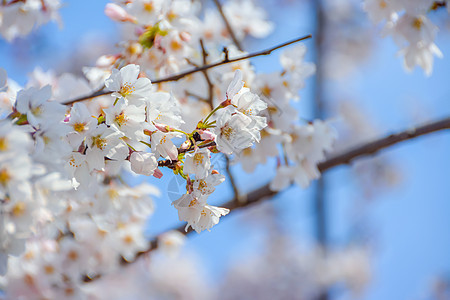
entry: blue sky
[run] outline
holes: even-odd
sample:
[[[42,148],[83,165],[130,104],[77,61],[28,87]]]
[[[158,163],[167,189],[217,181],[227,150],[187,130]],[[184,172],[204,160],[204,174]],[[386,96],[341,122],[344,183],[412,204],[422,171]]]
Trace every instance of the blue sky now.
[[[372,250],[373,278],[362,299],[416,299],[428,290],[434,276],[450,273],[450,184],[449,180],[450,160],[450,133],[446,132],[428,136],[394,146],[382,153],[382,157],[395,162],[395,167],[402,177],[400,183],[389,189],[382,190],[372,201],[364,201],[349,167],[345,166],[336,168],[326,174],[328,186],[327,195],[330,238],[333,248],[353,241],[354,219],[363,219],[371,234],[363,240]],[[450,115],[450,89],[447,81],[450,68],[450,35],[442,32],[436,42],[446,57],[435,61],[433,76],[427,78],[419,68],[411,74],[406,74],[401,65],[400,59],[395,56],[397,49],[390,39],[378,39],[371,60],[362,64],[354,76],[330,83],[329,95],[333,95],[345,91],[352,95],[355,103],[366,111],[382,135],[404,129],[416,123]],[[54,66],[56,60],[69,59],[64,53],[79,44],[84,34],[100,35],[114,42],[117,38],[117,28],[102,12],[107,1],[73,1],[67,1],[61,12],[64,25],[62,31],[54,24],[45,25],[35,36],[48,41],[51,47],[39,47],[39,43],[25,46],[21,51],[31,53],[25,62],[12,59],[12,47],[0,40],[0,66],[6,69],[10,77],[23,84],[27,73],[31,72],[35,66],[41,66],[44,70]],[[251,227],[247,228],[240,222],[240,213],[227,217],[209,233],[191,236],[187,246],[188,250],[196,250],[204,261],[211,278],[219,279],[225,269],[238,255],[251,255],[261,244],[263,233]],[[312,209],[312,189],[291,188],[281,194],[272,202],[285,232],[289,233],[304,244],[312,243],[314,213]],[[272,9],[271,16],[277,24],[278,30],[268,38],[262,41],[253,40],[245,46],[250,50],[258,50],[313,31],[313,20],[305,5],[295,4],[290,10]],[[177,215],[164,191],[175,182],[168,171],[161,181],[150,180],[163,189],[163,196],[156,200],[158,212],[149,223],[150,233],[158,233],[176,223]],[[239,166],[232,169],[235,173],[242,177],[237,184],[243,190],[251,189],[270,180],[274,164],[273,160],[266,166],[257,168],[258,180],[254,180],[254,175],[244,175]],[[253,60],[258,70],[267,71],[278,69],[278,52],[271,57],[261,57]],[[302,101],[298,108],[302,117],[309,117],[312,91],[308,88],[301,93]],[[232,197],[226,181],[219,189],[212,201],[218,203]],[[314,43],[309,41],[305,43],[311,51]],[[307,84],[311,87],[313,82],[309,80]]]

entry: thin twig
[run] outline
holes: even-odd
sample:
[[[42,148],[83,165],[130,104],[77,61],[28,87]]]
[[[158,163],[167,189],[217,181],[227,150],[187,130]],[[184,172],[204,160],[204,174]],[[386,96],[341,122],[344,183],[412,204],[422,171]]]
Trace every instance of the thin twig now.
[[[73,99],[69,101],[64,102],[60,103],[66,105],[71,105],[77,102],[81,102],[82,101],[87,100],[98,97],[107,95],[112,94],[112,91],[103,91],[103,87],[100,91],[96,91],[93,93],[87,96],[83,96]]]
[[[240,51],[243,51],[243,48],[240,42],[237,38],[234,31],[231,26],[229,22],[227,17],[225,15],[221,4],[220,4],[219,0],[213,0],[223,20],[228,31],[233,42]]]
[[[292,44],[308,39],[312,37],[312,35],[308,35],[286,42],[265,50],[259,51],[246,55],[239,57],[221,61],[196,68],[174,75],[166,77],[161,79],[155,80],[151,80],[152,83],[155,84],[166,82],[176,81],[186,76],[199,72],[220,66],[226,64],[237,62],[243,60],[249,59],[254,57],[261,56],[270,55],[274,51]],[[67,104],[67,105],[93,98],[100,96],[107,95],[113,92],[103,92],[97,93],[97,92],[87,96],[77,98],[73,100],[66,102],[62,102],[62,104]]]

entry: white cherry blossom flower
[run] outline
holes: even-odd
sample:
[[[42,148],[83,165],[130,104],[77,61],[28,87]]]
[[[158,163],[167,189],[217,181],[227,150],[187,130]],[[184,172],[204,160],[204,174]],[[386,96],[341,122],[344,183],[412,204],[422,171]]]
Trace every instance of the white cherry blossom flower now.
[[[176,137],[180,137],[182,134],[175,132],[164,133],[160,131],[157,131],[151,134],[151,148],[154,153],[166,159],[177,160],[178,156],[178,149],[174,144],[171,139]]]
[[[219,222],[221,216],[225,215],[229,213],[229,209],[212,206],[206,204],[206,196],[197,197],[192,194],[185,194],[179,199],[171,203],[173,204],[178,211],[180,221],[185,221],[189,223],[186,226],[186,232],[190,225],[197,233],[199,233],[204,230],[209,230],[215,225]]]
[[[232,115],[230,111],[226,109],[218,112],[219,116],[217,120],[215,129],[217,149],[226,154],[230,154],[237,150],[248,148],[256,141],[258,141],[258,131],[255,127],[250,127],[252,123],[252,119],[239,112]]]
[[[424,70],[426,75],[430,76],[432,72],[434,56],[442,59],[443,55],[439,48],[433,43],[424,45],[420,44],[409,46],[401,50],[400,54],[404,55],[404,66],[407,71],[412,71],[415,66],[420,66]]]
[[[164,92],[157,92],[151,94],[147,101],[147,118],[148,122],[151,122],[165,126],[169,126],[175,128],[179,128],[184,122],[181,117],[180,107],[175,99],[172,94]]]
[[[143,126],[145,119],[146,114],[144,105],[139,106],[131,105],[127,105],[125,99],[119,99],[115,105],[103,110],[105,114],[105,123],[108,125],[115,126],[117,129],[125,134],[127,138],[135,139],[142,136]]]
[[[304,44],[300,44],[284,50],[280,56],[280,62],[283,67],[285,71],[291,74],[295,74],[296,80],[302,81],[302,84],[297,84],[298,90],[304,86],[303,80],[311,76],[316,72],[316,68],[314,63],[305,62],[304,59],[307,49]]]
[[[157,160],[154,154],[153,153],[137,152],[133,152],[130,156],[131,170],[137,174],[141,174],[147,176],[152,176],[155,170],[158,166]]]
[[[148,241],[144,238],[142,226],[140,224],[130,223],[119,227],[118,235],[118,239],[116,243],[117,250],[123,258],[127,261],[132,261],[135,257],[138,252],[146,250],[148,246]]]
[[[70,177],[75,179],[72,186],[77,187],[81,184],[83,186],[87,186],[90,180],[90,170],[86,160],[86,156],[78,152],[72,152],[68,157],[67,162],[65,166],[66,171]]]
[[[300,162],[305,159],[315,164],[325,159],[325,151],[330,151],[337,135],[335,129],[330,126],[328,122],[324,122],[320,120],[315,120],[312,124],[308,124],[303,126],[295,126],[292,135],[291,133],[292,141],[286,144],[286,151],[289,158],[294,161]]]
[[[110,77],[105,81],[105,85],[109,91],[113,91],[112,96],[116,98],[123,98],[136,104],[140,104],[142,100],[143,101],[149,96],[152,91],[152,87],[151,82],[148,78],[138,78],[140,71],[140,67],[137,65],[131,64],[119,69],[121,70],[113,69]]]
[[[210,155],[210,151],[206,148],[198,148],[192,153],[187,153],[186,155],[185,162],[183,170],[185,174],[194,174],[196,179],[203,179],[207,176],[209,172],[208,172],[211,166]]]
[[[62,105],[56,102],[48,101],[51,98],[52,90],[50,86],[46,86],[41,89],[39,89],[32,87],[22,90],[17,94],[16,107],[17,111],[25,115],[26,113],[28,122],[33,126],[38,126],[39,124],[52,122],[57,123],[63,119],[66,108]]]
[[[86,142],[87,146],[86,155],[86,159],[90,171],[95,170],[102,170],[105,166],[105,157],[119,161],[123,161],[127,157],[129,152],[128,147],[120,138],[124,135],[118,131],[107,127],[105,124],[101,124],[88,135]]]
[[[397,16],[396,12],[399,6],[394,3],[397,1],[387,0],[365,0],[363,4],[363,8],[368,14],[372,22],[378,23],[384,20],[389,20],[393,19]]]
[[[267,108],[267,103],[261,100],[259,96],[246,90],[244,93],[236,95],[232,100],[232,104],[235,105],[237,110],[251,119],[252,123],[248,125],[249,128],[253,128],[252,132],[256,133],[255,139],[260,141],[260,131],[267,126],[266,118],[259,115],[261,112]]]
[[[211,168],[210,171],[206,177],[207,178],[200,179],[196,178],[193,182],[193,194],[199,197],[202,195],[208,195],[212,194],[215,190],[215,187],[225,181],[225,176],[215,171]]]
[[[210,231],[211,228],[219,222],[221,216],[223,216],[227,215],[230,211],[229,209],[208,205],[205,205],[202,210],[200,214],[200,218],[197,223],[193,224],[191,224],[192,228],[198,233],[199,233],[204,230],[206,230]]]
[[[206,197],[204,196],[196,197],[192,194],[184,194],[181,198],[172,202],[172,204],[178,211],[179,221],[185,221],[189,224],[186,225],[186,232],[190,225],[191,226],[198,222],[200,219],[202,210],[206,204]]]
[[[81,143],[89,132],[95,128],[97,124],[97,119],[93,117],[84,103],[80,103],[78,102],[73,105],[71,109],[69,119],[67,123],[72,129],[68,134],[67,139],[72,146],[77,150]]]

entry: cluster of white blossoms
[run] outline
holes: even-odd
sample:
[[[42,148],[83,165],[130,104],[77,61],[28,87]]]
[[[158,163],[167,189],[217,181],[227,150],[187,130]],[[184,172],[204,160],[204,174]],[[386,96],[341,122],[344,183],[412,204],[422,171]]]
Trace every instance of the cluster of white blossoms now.
[[[4,1],[0,1],[0,35],[9,41],[13,40],[14,38],[27,35],[32,31],[34,27],[39,26],[50,21],[55,21],[60,22],[60,18],[58,12],[61,6],[60,0],[6,0]]]
[[[405,69],[411,71],[415,66],[419,66],[424,70],[427,75],[431,74],[433,66],[433,57],[436,56],[440,58],[443,56],[440,50],[434,42],[438,29],[426,15],[442,6],[446,6],[446,2],[440,4],[432,0],[364,0],[364,8],[368,14],[370,19],[375,23],[384,22],[384,34],[391,35],[400,48],[399,54],[403,56]]]
[[[78,103],[70,108],[52,100],[52,88],[47,85],[41,87],[33,84],[43,83],[48,79],[38,72],[27,88],[20,88],[0,70],[0,98],[3,99],[0,114],[4,118],[0,122],[0,189],[1,193],[0,210],[0,255],[1,289],[6,291],[7,299],[35,298],[58,299],[82,299],[81,287],[85,276],[94,276],[114,271],[119,267],[119,256],[126,260],[133,260],[138,252],[148,249],[148,243],[142,233],[147,218],[153,211],[153,203],[149,195],[157,193],[155,187],[145,184],[132,188],[122,184],[115,179],[128,154],[128,146],[119,137],[124,135],[106,123],[93,116],[97,107]],[[73,88],[73,82],[62,77],[51,80],[58,84],[55,93]]]
[[[273,156],[280,162],[272,187],[277,190],[294,181],[304,187],[319,176],[316,165],[330,148],[336,134],[327,122],[317,121],[300,125],[292,100],[298,100],[298,91],[315,71],[314,65],[303,61],[307,48],[301,44],[282,52],[280,59],[282,70],[269,74],[257,73],[248,60],[230,63],[170,81],[162,80],[155,84],[148,78],[162,78],[202,65],[247,54],[232,46],[222,47],[231,41],[225,24],[210,19],[217,14],[207,8],[202,19],[200,1],[182,0],[137,0],[133,1],[116,1],[107,5],[105,12],[114,20],[124,23],[124,41],[120,43],[120,53],[100,57],[95,67],[84,68],[87,80],[67,73],[57,77],[51,72],[34,71],[25,87],[18,86],[0,69],[0,139],[0,266],[0,288],[6,292],[7,299],[33,298],[50,299],[83,299],[87,297],[86,282],[113,272],[119,267],[119,257],[132,262],[138,253],[147,251],[150,246],[142,232],[147,218],[155,210],[150,195],[157,194],[156,188],[147,184],[131,187],[122,181],[123,174],[137,174],[159,178],[163,175],[161,168],[168,168],[186,181],[186,193],[172,203],[180,219],[197,232],[211,229],[230,209],[210,205],[207,199],[226,178],[213,165],[212,155],[231,155],[235,163],[241,163],[246,171],[253,171],[256,165]],[[265,19],[265,13],[250,1],[230,1],[223,6],[239,38],[247,36],[264,37],[272,30],[272,24]],[[93,100],[71,102],[75,98],[94,94]],[[33,1],[14,1],[5,6],[24,5]],[[101,88],[106,90],[101,96],[93,93]],[[15,27],[6,23],[3,16],[3,25],[8,28]],[[38,1],[43,5],[51,1]]]

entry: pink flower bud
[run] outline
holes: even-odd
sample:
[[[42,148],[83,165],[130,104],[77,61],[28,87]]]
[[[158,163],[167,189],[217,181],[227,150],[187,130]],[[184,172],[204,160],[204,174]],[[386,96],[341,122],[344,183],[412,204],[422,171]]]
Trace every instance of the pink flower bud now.
[[[189,148],[190,146],[190,142],[191,141],[187,140],[180,146],[180,149],[185,150]]]
[[[214,140],[216,136],[214,133],[208,130],[200,130],[198,131],[200,135],[200,137],[204,140]]]
[[[156,169],[153,174],[154,177],[160,179],[163,175],[163,173],[158,169]]]
[[[162,124],[154,123],[155,127],[160,131],[165,133],[169,132],[170,127],[167,126]]]
[[[126,22],[126,21],[135,22],[135,19],[130,15],[121,7],[120,6],[113,3],[108,3],[106,6],[104,11],[106,15],[110,18],[115,21]]]
[[[179,36],[181,40],[186,41],[184,42],[189,42],[191,39],[191,35],[187,32],[180,32]]]

